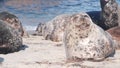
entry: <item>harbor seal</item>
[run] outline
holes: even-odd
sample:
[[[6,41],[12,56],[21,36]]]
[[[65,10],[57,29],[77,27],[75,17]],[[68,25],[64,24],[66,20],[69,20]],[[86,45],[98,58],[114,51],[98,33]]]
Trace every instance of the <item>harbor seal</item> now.
[[[51,20],[52,21],[47,22],[45,26],[44,27],[43,32],[43,36],[44,36],[46,40],[51,40],[55,42],[59,42],[63,41],[63,37],[64,31],[66,27],[66,25],[68,22],[67,21],[69,20],[70,16],[69,14],[64,14],[60,15]]]
[[[8,12],[7,12],[3,11],[5,12],[0,12],[0,20],[6,21],[4,22],[9,25],[13,28],[17,30],[22,37],[29,37],[28,33],[27,33],[23,27],[21,22],[20,21],[16,15],[15,17],[15,15]]]
[[[88,59],[97,60],[99,60],[97,61],[102,60],[115,52],[114,43],[112,40],[111,36],[107,33],[101,28],[92,22],[91,18],[85,13],[78,13],[80,14],[75,14],[71,16],[71,22],[68,23],[65,31],[64,38],[64,43],[66,51],[66,55],[68,60],[82,59],[86,59],[84,60]]]
[[[18,51],[19,51],[22,46],[22,38],[19,34],[18,31],[17,31],[13,28],[7,24],[3,21],[0,20],[0,54],[4,54],[13,52]]]
[[[39,24],[36,29],[37,35],[42,36],[43,36],[44,32],[43,34],[45,28],[45,24],[47,23],[39,23]]]
[[[116,1],[114,0],[100,0],[101,7],[102,11],[101,15],[102,23],[104,23],[106,27],[104,27],[105,29],[106,30],[113,27],[118,26],[120,23],[119,24],[120,18],[120,9]]]

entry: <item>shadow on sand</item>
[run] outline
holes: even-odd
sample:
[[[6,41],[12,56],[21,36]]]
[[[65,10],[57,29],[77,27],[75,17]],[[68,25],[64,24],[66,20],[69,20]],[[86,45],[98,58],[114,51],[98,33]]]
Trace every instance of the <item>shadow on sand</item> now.
[[[23,45],[21,46],[19,52],[20,50],[24,50],[29,47],[27,45]]]
[[[19,52],[19,51],[24,50],[29,47],[27,45],[23,45],[21,46],[15,51],[7,51],[8,49],[3,50],[5,49],[3,48],[0,49],[5,51],[0,52],[0,54],[10,54],[15,52]]]
[[[0,57],[0,65],[4,60],[4,58]]]

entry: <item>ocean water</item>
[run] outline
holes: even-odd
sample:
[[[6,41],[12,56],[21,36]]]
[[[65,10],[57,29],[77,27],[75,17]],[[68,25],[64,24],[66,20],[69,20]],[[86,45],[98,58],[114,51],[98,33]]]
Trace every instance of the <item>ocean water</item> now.
[[[37,26],[40,22],[46,22],[52,19],[56,16],[62,14],[69,14],[81,12],[95,11],[99,11],[101,10],[99,0],[0,0],[0,12],[3,11],[7,11],[14,14],[19,18],[22,23],[23,27],[27,30],[35,30]],[[118,0],[117,1],[120,5],[120,0]]]

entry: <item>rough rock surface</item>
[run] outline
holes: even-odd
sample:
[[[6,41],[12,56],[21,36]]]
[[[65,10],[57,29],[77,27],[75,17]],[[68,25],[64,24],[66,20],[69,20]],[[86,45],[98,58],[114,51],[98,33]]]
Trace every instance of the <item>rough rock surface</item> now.
[[[75,14],[71,16],[71,22],[68,23],[65,31],[64,42],[65,47],[66,49],[67,59],[70,60],[86,59],[92,59],[97,61],[98,60],[102,60],[107,57],[111,55],[112,54],[114,54],[115,49],[113,45],[114,45],[114,43],[111,36],[106,32],[98,26],[94,24],[89,16],[85,13],[78,13],[80,14]]]
[[[120,49],[120,27],[114,27],[106,31],[110,33],[113,38],[116,42],[116,44],[117,44],[115,48],[118,49]]]
[[[18,33],[18,31],[17,31],[3,21],[0,20],[0,53],[5,54],[3,53],[8,53],[18,51],[19,49],[22,45],[22,38]]]
[[[116,1],[114,0],[100,0],[101,7],[102,11],[101,18],[102,19],[102,23],[104,23],[105,27],[103,28],[107,29],[117,26],[118,26],[120,19],[120,9]]]
[[[67,21],[69,21],[70,15],[64,14],[62,15],[60,15],[56,17],[52,20],[48,22],[47,23],[44,28],[43,33],[43,37],[44,35],[45,39],[49,39],[56,42],[59,42],[63,40],[63,37],[64,31],[66,27],[66,23],[70,23]]]
[[[19,17],[17,17],[14,15],[8,12],[1,12],[0,15],[0,19],[4,21],[12,27],[16,29],[19,33],[20,35],[24,37],[28,37],[28,35],[26,31],[24,30],[26,29],[23,29],[22,25],[18,18]]]

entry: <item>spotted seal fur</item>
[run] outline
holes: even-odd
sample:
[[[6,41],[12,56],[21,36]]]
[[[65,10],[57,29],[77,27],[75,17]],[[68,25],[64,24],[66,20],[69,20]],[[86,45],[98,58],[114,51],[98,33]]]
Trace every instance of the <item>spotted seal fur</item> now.
[[[101,16],[102,22],[100,23],[104,23],[105,27],[103,28],[106,30],[113,27],[118,26],[120,23],[119,24],[120,18],[120,9],[117,2],[115,1],[117,0],[100,0],[101,8],[102,9]]]
[[[4,21],[0,20],[0,54],[5,54],[15,52],[20,50],[23,45],[22,38],[18,31],[13,28]]]
[[[63,41],[63,37],[64,31],[66,27],[66,23],[67,24],[70,17],[70,15],[68,14],[64,14],[60,15],[56,17],[50,21],[45,24],[42,35],[44,36],[46,40],[51,40],[55,42],[59,42]]]
[[[71,16],[71,22],[68,23],[65,31],[64,38],[64,43],[66,50],[66,55],[68,60],[82,59],[86,59],[84,60],[88,59],[97,60],[97,61],[102,60],[107,57],[111,55],[112,54],[114,54],[115,50],[114,46],[114,42],[109,34],[106,32],[101,28],[93,23],[90,17],[85,13],[78,13],[80,14],[75,14]]]

